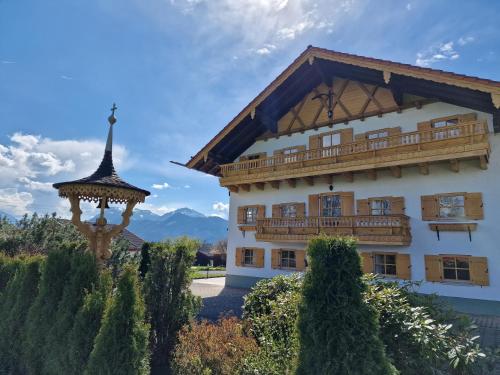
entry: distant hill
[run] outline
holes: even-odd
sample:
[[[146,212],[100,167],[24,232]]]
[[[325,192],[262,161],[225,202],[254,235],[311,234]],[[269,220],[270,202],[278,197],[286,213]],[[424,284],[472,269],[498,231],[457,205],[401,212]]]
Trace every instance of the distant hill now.
[[[12,222],[13,223],[17,221],[17,219],[13,216],[6,213],[2,211],[0,211],[0,218],[2,218],[6,217],[8,221]]]
[[[194,210],[187,208],[182,208],[162,215],[158,215],[148,210],[135,209],[130,224],[127,229],[144,239],[148,241],[159,241],[169,238],[173,238],[185,235],[212,243],[227,237],[227,220],[213,216],[206,216]],[[109,224],[117,224],[121,222],[121,210],[113,207],[106,210],[106,217]],[[96,217],[90,220],[95,221]]]

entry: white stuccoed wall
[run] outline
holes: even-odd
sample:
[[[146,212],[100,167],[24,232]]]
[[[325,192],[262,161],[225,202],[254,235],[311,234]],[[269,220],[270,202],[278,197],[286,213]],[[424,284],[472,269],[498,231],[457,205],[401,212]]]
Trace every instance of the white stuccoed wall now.
[[[491,157],[487,171],[480,170],[477,161],[460,162],[460,173],[450,171],[449,162],[429,166],[430,174],[426,176],[419,174],[417,168],[402,168],[402,178],[398,179],[391,176],[389,171],[378,172],[378,178],[374,182],[361,173],[355,174],[353,183],[346,182],[342,177],[334,178],[334,191],[354,191],[354,199],[382,196],[405,196],[406,215],[411,217],[412,242],[410,246],[359,246],[360,251],[395,251],[411,254],[412,280],[425,280],[424,254],[459,254],[488,257],[490,287],[484,287],[451,283],[423,283],[420,290],[424,293],[436,293],[446,296],[500,301],[500,159],[495,152],[500,146],[500,137],[493,135],[491,115],[478,112],[478,119],[486,119],[490,128]],[[318,179],[314,186],[309,186],[299,181],[296,188],[291,188],[282,182],[279,190],[272,189],[268,184],[263,192],[252,187],[251,192],[232,193],[230,199],[227,274],[234,275],[260,277],[271,277],[287,271],[271,269],[271,248],[292,248],[303,249],[305,244],[256,242],[253,231],[244,233],[239,230],[236,222],[238,206],[257,204],[266,205],[266,217],[271,217],[271,204],[290,202],[306,202],[306,215],[309,194],[315,194],[329,191],[329,184]],[[421,220],[421,195],[448,192],[483,192],[483,198],[485,219],[477,222],[479,227],[472,235],[472,242],[469,242],[468,232],[441,232],[441,241],[428,227],[428,222]],[[380,118],[372,117],[363,121],[351,121],[347,127],[354,127],[354,134],[388,127],[401,126],[403,132],[416,130],[418,122],[444,116],[474,112],[472,110],[443,103],[428,104],[421,109],[409,109],[400,114],[395,113],[387,114]],[[308,139],[310,135],[330,130],[327,126],[316,131],[312,130],[287,136],[256,142],[244,154],[267,152],[270,156],[275,149],[304,144],[308,145]],[[235,247],[260,247],[265,249],[265,268],[235,267]],[[345,125],[334,125],[333,130],[342,129]]]

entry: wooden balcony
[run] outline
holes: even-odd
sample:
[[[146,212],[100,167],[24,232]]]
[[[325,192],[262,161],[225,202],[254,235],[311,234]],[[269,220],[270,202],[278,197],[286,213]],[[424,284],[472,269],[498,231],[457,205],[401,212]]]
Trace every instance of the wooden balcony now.
[[[383,245],[406,246],[411,243],[411,235],[409,221],[409,217],[405,215],[389,215],[387,216],[358,216],[324,217],[278,218],[269,218],[257,220],[257,230],[255,236],[256,240],[267,242],[306,242],[315,236],[322,234],[344,236],[352,236],[356,238],[359,244],[366,245]]]
[[[220,182],[222,186],[248,188],[253,183],[263,189],[263,183],[268,182],[274,187],[279,187],[279,182],[287,180],[293,187],[296,179],[302,178],[309,182],[316,176],[330,176],[338,174],[352,175],[353,172],[366,172],[371,176],[376,178],[376,169],[390,169],[395,177],[401,177],[401,166],[419,166],[421,174],[428,174],[428,163],[448,161],[452,170],[458,172],[460,159],[477,159],[481,168],[486,170],[490,148],[488,137],[488,128],[485,121],[471,121],[458,125],[422,131],[409,132],[371,140],[363,140],[324,148],[308,150],[286,155],[277,155],[264,158],[221,165],[221,175]]]

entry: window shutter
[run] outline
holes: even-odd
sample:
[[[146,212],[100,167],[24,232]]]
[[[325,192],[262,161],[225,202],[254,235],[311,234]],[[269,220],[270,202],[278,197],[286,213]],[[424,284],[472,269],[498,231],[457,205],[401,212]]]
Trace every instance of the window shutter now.
[[[272,205],[272,217],[275,218],[280,218],[282,216],[281,205],[279,204],[276,204]]]
[[[281,155],[283,154],[283,150],[281,149],[277,149],[279,150],[274,150],[273,154],[274,156]]]
[[[489,286],[489,276],[487,258],[485,257],[470,257],[470,266],[471,280],[473,284],[484,286]]]
[[[363,252],[361,253],[362,263],[362,267],[363,273],[372,273],[374,272],[373,255],[371,252]]]
[[[482,193],[465,193],[465,214],[468,219],[475,220],[480,220],[484,219],[483,206]]]
[[[310,150],[314,149],[318,149],[321,148],[321,140],[320,135],[313,135],[309,137],[309,148]]]
[[[349,143],[353,142],[353,128],[347,128],[342,130],[341,129],[341,134],[340,136],[341,140],[341,144]]]
[[[401,127],[391,127],[393,128],[389,128],[388,131],[389,136],[400,134],[401,134]]]
[[[441,257],[440,256],[432,255],[425,255],[424,258],[425,262],[426,278],[427,281],[435,282],[439,282],[442,281],[441,261]]]
[[[280,249],[272,249],[271,252],[271,265],[273,269],[276,269],[280,268]]]
[[[423,195],[425,196],[421,196],[421,204],[422,216],[422,220],[435,220],[439,217],[438,216],[437,197],[434,195]]]
[[[245,224],[245,207],[238,207],[237,222],[237,224]]]
[[[362,141],[366,140],[366,133],[360,133],[355,135],[354,136],[354,140],[357,141]]]
[[[369,200],[367,199],[359,199],[356,201],[357,209],[357,215],[369,215],[370,213],[369,204]]]
[[[408,254],[399,254],[399,252],[396,256],[396,267],[397,277],[400,279],[406,280],[410,280],[411,278],[411,272],[410,255]]]
[[[240,156],[239,159],[240,163],[242,161],[244,161],[248,160],[248,156]]]
[[[353,216],[354,214],[354,192],[342,192],[341,194],[340,192],[341,200],[341,215],[344,216]]]
[[[235,249],[235,265],[237,266],[241,266],[242,264],[242,258],[243,248],[239,247]]]
[[[460,115],[458,117],[460,123],[462,122],[466,122],[473,121],[477,120],[477,114],[475,113],[470,113],[466,114]]]
[[[265,217],[265,205],[258,205],[257,208],[257,219],[264,219]]]
[[[263,268],[264,266],[264,258],[265,250],[262,248],[258,248],[254,249],[255,262],[255,266],[258,268]]]
[[[417,128],[419,132],[426,132],[422,134],[420,134],[420,142],[425,141],[430,141],[432,138],[432,136],[430,132],[428,131],[432,130],[432,123],[429,121],[424,121],[426,122],[421,122],[417,124]]]
[[[405,208],[404,197],[391,197],[390,200],[391,214],[398,215],[403,215],[405,212]]]
[[[312,194],[314,195],[309,195],[309,199],[308,216],[312,217],[316,217],[319,216],[319,195],[317,194]]]
[[[297,203],[296,206],[297,217],[305,217],[305,203],[301,202],[303,203]]]
[[[295,251],[296,265],[296,270],[299,271],[303,271],[305,268],[305,251],[303,250],[297,250]]]

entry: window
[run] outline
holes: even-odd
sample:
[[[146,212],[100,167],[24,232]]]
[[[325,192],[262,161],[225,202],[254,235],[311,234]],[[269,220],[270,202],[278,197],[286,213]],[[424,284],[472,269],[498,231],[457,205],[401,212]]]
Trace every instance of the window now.
[[[469,258],[467,257],[444,256],[442,259],[443,269],[443,280],[466,281],[471,281],[469,266]]]
[[[297,206],[294,204],[283,204],[285,205],[281,205],[281,217],[284,217],[293,218],[297,217]]]
[[[464,195],[438,195],[439,217],[444,218],[460,218],[465,217],[465,199]]]
[[[377,215],[381,216],[390,215],[391,213],[390,200],[386,199],[374,199],[370,201],[370,215]]]
[[[254,224],[256,223],[257,215],[257,207],[249,207],[245,209],[245,223],[248,224]]]
[[[339,133],[328,133],[328,134],[321,136],[321,146],[324,148],[328,148],[322,150],[322,157],[326,157],[335,156],[339,154],[340,149],[332,146],[336,146],[341,144],[341,134]]]
[[[432,128],[437,129],[443,129],[443,131],[434,132],[433,139],[439,140],[448,138],[453,137],[459,137],[460,130],[456,128],[446,129],[447,128],[456,126],[459,122],[458,117],[450,118],[436,121],[432,123]]]
[[[321,213],[320,211],[322,217],[338,217],[342,215],[341,208],[341,200],[340,195],[321,195],[320,198],[320,205]]]
[[[285,163],[296,162],[298,159],[297,153],[301,151],[297,148],[289,148],[283,150],[284,160]]]
[[[368,133],[367,137],[369,141],[369,145],[370,149],[378,149],[388,147],[388,140],[386,139],[381,139],[389,136],[389,132],[387,131],[380,131],[382,132],[378,132]]]
[[[248,266],[252,266],[255,264],[254,251],[253,249],[244,249],[243,265]]]
[[[251,154],[253,155],[248,155],[247,158],[247,160],[256,160],[261,158],[261,154]]]
[[[283,250],[281,251],[280,260],[280,266],[283,268],[296,268],[296,262],[295,251],[287,250]]]
[[[396,254],[374,254],[374,267],[375,273],[383,275],[392,276],[396,276]]]

